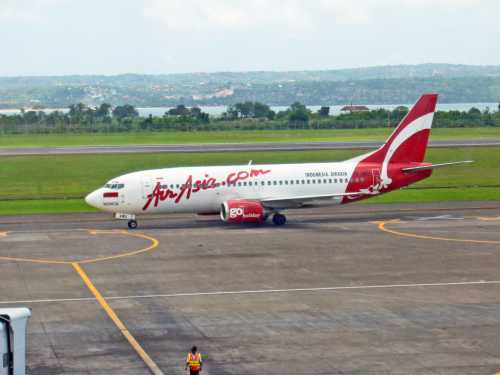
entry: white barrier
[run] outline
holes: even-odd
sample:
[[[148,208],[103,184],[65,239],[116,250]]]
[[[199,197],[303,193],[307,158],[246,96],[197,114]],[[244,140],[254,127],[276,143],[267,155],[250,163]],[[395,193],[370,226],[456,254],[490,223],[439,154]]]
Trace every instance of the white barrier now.
[[[27,308],[0,308],[0,375],[26,375],[26,336],[28,319],[31,315],[31,310]]]

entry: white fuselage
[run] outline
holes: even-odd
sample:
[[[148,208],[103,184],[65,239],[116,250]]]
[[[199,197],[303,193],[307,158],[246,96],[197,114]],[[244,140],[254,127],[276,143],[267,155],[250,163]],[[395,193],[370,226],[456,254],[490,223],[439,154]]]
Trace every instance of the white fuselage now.
[[[90,194],[87,198],[88,203],[105,211],[128,214],[157,213],[216,213],[220,211],[221,204],[226,201],[235,199],[252,200],[266,200],[310,196],[318,196],[344,193],[358,160],[354,159],[346,162],[335,163],[279,164],[197,167],[184,167],[149,170],[127,174],[113,179],[103,187]],[[341,199],[336,198],[329,203],[340,203]]]
[[[437,94],[423,94],[382,146],[376,150],[343,162],[327,163],[249,165],[200,167],[181,167],[141,171],[117,177],[86,197],[86,201],[92,206],[102,210],[117,213],[117,218],[129,220],[129,228],[136,228],[135,215],[145,213],[176,213],[221,214],[221,219],[228,223],[263,222],[271,213],[275,225],[283,225],[287,220],[279,211],[284,209],[305,207],[314,204],[336,204],[353,202],[405,187],[430,176],[433,166],[423,162],[437,101]]]

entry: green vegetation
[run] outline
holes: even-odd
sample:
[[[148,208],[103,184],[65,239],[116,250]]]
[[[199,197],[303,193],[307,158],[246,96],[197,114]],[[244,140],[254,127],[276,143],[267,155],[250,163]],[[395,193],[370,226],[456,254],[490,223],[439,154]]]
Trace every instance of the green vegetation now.
[[[0,206],[0,215],[13,215],[36,214],[41,214],[52,213],[56,214],[63,213],[90,212],[97,212],[97,210],[87,205],[82,198],[77,199],[56,199],[34,200],[23,200],[1,201]]]
[[[500,188],[496,187],[492,187],[488,188],[460,188],[438,189],[426,189],[410,188],[394,192],[360,202],[360,204],[396,203],[426,203],[437,202],[460,201],[477,201],[500,200]]]
[[[0,195],[0,214],[49,212],[94,211],[86,206],[82,199],[89,192],[102,185],[110,178],[129,172],[138,170],[179,166],[203,165],[245,164],[252,159],[255,164],[264,163],[340,161],[359,154],[359,150],[336,150],[330,151],[280,152],[256,152],[189,154],[150,154],[94,155],[40,156],[3,157],[0,178],[2,189]],[[397,192],[369,200],[371,202],[401,202],[455,200],[500,200],[500,188],[496,187],[500,178],[500,148],[486,148],[445,149],[431,149],[428,153],[427,160],[435,163],[471,159],[475,160],[475,164],[471,166],[452,167],[434,172],[432,177],[401,192]]]
[[[297,100],[309,105],[343,105],[352,101],[359,104],[412,103],[421,93],[433,91],[441,93],[443,102],[495,102],[499,100],[500,80],[500,67],[440,64],[384,66],[362,68],[315,71],[264,72],[229,72],[159,75],[75,76],[40,77],[0,77],[0,108],[12,108],[29,107],[35,104],[51,108],[62,108],[78,102],[96,106],[105,101],[114,105],[129,103],[135,106],[150,107],[174,106],[180,103],[191,106],[200,105],[230,105],[235,103],[255,100],[273,105],[289,105]]]
[[[229,106],[221,116],[212,118],[197,107],[189,108],[183,105],[179,105],[167,111],[161,116],[142,118],[134,107],[130,105],[117,106],[113,110],[110,104],[104,103],[95,108],[80,103],[70,105],[68,112],[56,111],[47,113],[33,110],[11,115],[0,115],[0,134],[63,134],[86,133],[115,133],[144,131],[165,132],[233,131],[238,130],[253,131],[257,130],[320,129],[357,129],[393,127],[409,112],[406,106],[399,106],[392,110],[381,109],[369,110],[358,110],[333,116],[329,115],[330,108],[324,106],[314,113],[300,102],[294,102],[288,109],[275,113],[267,104],[248,101]],[[435,116],[433,128],[490,127],[500,127],[500,111],[480,110],[474,107],[466,111],[438,111]]]
[[[116,133],[80,134],[27,134],[5,135],[0,136],[0,147],[12,148],[17,147],[45,147],[97,145],[182,144],[215,143],[245,143],[268,142],[279,142],[360,141],[384,141],[393,129],[385,128],[370,128],[368,129],[339,129],[291,130],[231,131],[210,132],[206,131],[192,132],[138,132]],[[431,140],[487,139],[492,138],[500,139],[500,127],[491,127],[487,128],[456,128],[450,129],[444,128],[432,130]]]

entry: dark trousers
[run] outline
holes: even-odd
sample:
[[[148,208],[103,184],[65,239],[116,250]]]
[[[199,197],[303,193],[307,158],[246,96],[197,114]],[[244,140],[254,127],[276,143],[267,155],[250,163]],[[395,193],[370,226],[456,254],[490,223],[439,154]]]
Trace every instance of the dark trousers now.
[[[190,375],[199,375],[200,371],[198,370],[194,370],[190,369]]]

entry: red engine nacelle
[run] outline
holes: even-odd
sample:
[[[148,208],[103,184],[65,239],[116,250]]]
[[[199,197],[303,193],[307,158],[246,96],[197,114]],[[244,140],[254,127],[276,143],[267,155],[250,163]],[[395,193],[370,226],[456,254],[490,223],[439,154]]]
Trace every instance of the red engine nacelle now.
[[[220,214],[222,220],[229,223],[262,223],[265,219],[265,212],[264,208],[261,203],[256,201],[238,200],[230,200],[223,203],[222,202]]]

